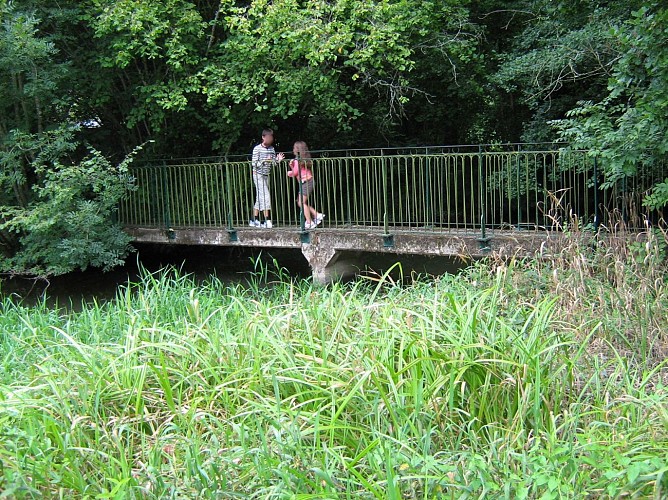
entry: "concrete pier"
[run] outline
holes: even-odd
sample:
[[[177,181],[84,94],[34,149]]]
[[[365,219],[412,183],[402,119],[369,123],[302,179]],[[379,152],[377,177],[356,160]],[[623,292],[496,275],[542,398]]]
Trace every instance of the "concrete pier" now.
[[[208,245],[238,247],[273,248],[289,248],[300,249],[310,265],[314,280],[323,283],[353,275],[370,263],[364,257],[376,253],[473,258],[494,254],[504,257],[515,255],[532,255],[551,238],[562,236],[545,231],[496,231],[488,234],[488,238],[481,241],[478,233],[463,231],[436,232],[408,230],[396,231],[389,235],[370,230],[320,229],[303,233],[297,228],[277,228],[273,229],[241,228],[231,232],[223,228],[173,228],[168,230],[155,228],[127,227],[126,232],[138,242],[178,245]]]

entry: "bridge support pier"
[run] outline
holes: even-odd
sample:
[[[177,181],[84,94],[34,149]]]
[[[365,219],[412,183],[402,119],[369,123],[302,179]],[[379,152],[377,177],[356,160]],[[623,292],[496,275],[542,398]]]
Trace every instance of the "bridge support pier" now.
[[[311,267],[313,280],[314,282],[322,284],[327,284],[338,279],[344,279],[355,275],[359,269],[349,260],[342,256],[342,252],[332,248],[322,247],[316,243],[302,245],[302,252]]]

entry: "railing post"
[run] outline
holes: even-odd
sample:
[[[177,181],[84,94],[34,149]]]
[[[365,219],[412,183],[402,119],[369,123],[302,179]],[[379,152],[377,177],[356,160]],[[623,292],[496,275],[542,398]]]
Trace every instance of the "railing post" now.
[[[599,213],[598,194],[599,187],[598,178],[598,162],[597,155],[594,155],[593,164],[594,203],[594,228],[597,233],[600,225]]]
[[[517,218],[517,222],[516,229],[521,230],[522,225],[521,204],[520,200],[521,196],[520,181],[521,159],[521,146],[518,145],[515,164],[516,168],[516,174],[515,178],[516,186],[515,185],[516,193],[516,204],[517,208],[516,212]]]
[[[628,223],[628,211],[627,202],[628,204],[627,191],[628,188],[627,183],[628,176],[625,174],[622,179],[622,220],[626,226]]]
[[[431,162],[427,152],[425,156],[424,162],[426,173],[425,199],[426,203],[425,210],[425,224],[426,228],[433,228],[431,217],[432,210],[431,189],[431,177],[430,173],[431,167]]]
[[[298,152],[296,156],[296,160],[298,164],[298,174],[297,178],[298,184],[298,194],[300,202],[300,227],[302,232],[306,231],[305,230],[305,213],[303,201],[303,193],[301,173],[301,165],[299,164],[300,158],[300,153]]]
[[[381,160],[382,164],[381,169],[382,180],[383,196],[383,208],[384,212],[383,217],[383,222],[384,228],[383,239],[384,247],[389,248],[394,246],[394,239],[393,235],[389,233],[388,208],[387,168],[387,161],[381,149]]]
[[[159,195],[158,197],[158,193],[160,182],[159,176],[161,169],[150,166],[146,168],[148,173],[147,178],[149,180],[148,193],[150,197],[149,203],[154,204],[154,210],[152,210],[153,219],[151,219],[151,222],[159,226],[161,214],[160,216],[161,200]],[[164,202],[162,202],[162,206],[164,207]]]
[[[346,217],[343,222],[351,227],[353,224],[353,213],[351,201],[351,192],[355,187],[354,176],[352,184],[349,172],[351,163],[352,163],[353,176],[355,175],[354,170],[354,160],[353,162],[348,158],[338,160],[339,168],[339,179],[345,179],[345,189],[344,189],[346,197]],[[341,175],[341,162],[344,162],[345,168],[345,176]]]
[[[479,172],[478,179],[479,202],[481,231],[481,236],[478,240],[482,251],[486,253],[490,250],[489,241],[491,239],[487,237],[486,226],[486,202],[487,190],[486,171],[483,165],[483,155],[482,146],[479,144],[478,159],[478,168]]]
[[[227,212],[228,226],[227,230],[230,242],[234,242],[238,241],[238,236],[233,224],[232,201],[232,192],[230,182],[230,171],[228,159],[226,154],[224,161],[224,165],[225,185],[227,204]]]
[[[166,229],[166,233],[169,240],[174,240],[176,235],[171,225],[171,206],[170,199],[169,188],[166,176],[167,172],[167,167],[166,162],[163,162],[162,167],[160,170],[161,174],[162,186],[162,191],[164,202],[164,220]]]

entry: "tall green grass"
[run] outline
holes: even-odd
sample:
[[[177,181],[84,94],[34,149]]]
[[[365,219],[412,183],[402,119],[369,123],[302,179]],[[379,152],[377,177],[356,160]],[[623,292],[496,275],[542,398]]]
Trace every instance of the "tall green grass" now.
[[[605,334],[606,319],[593,314],[584,322],[569,313],[547,285],[534,296],[521,288],[539,270],[484,264],[461,274],[400,286],[383,279],[322,288],[261,268],[249,285],[228,286],[215,279],[201,285],[173,270],[144,276],[140,282],[127,286],[112,303],[87,305],[81,312],[58,312],[41,305],[28,309],[5,300],[0,306],[0,489],[8,497],[175,498],[556,498],[589,495],[599,497],[664,497],[667,493],[668,395],[661,381],[666,364],[634,359],[632,363]],[[605,358],[591,347],[605,343]]]

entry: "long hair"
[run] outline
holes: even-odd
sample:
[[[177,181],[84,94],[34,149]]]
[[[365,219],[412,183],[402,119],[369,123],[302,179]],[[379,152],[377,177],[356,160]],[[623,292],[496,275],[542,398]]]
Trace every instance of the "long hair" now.
[[[313,163],[311,159],[311,154],[307,145],[304,141],[296,141],[294,144],[294,149],[297,153],[298,158],[300,163],[300,168],[311,168]]]

